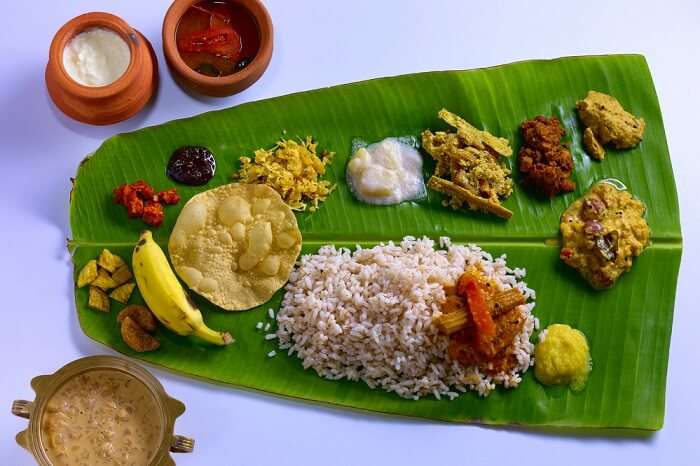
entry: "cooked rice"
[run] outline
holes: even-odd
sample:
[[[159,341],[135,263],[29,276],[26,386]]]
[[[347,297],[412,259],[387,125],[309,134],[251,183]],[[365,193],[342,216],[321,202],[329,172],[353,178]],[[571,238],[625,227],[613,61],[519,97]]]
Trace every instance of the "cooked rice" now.
[[[439,238],[440,250],[434,250],[434,242],[428,238],[417,239],[406,236],[399,245],[391,242],[366,249],[359,247],[352,253],[349,249],[324,246],[314,255],[303,255],[291,276],[277,317],[280,348],[301,357],[304,369],[313,368],[320,376],[330,379],[362,380],[371,388],[380,387],[403,397],[415,399],[428,395],[453,399],[470,388],[485,397],[499,384],[511,389],[521,382],[521,374],[534,364],[534,347],[529,338],[539,322],[531,313],[535,301],[518,307],[526,319],[522,332],[515,338],[515,350],[518,366],[510,372],[489,376],[475,367],[465,367],[447,357],[448,337],[439,333],[432,320],[441,314],[440,304],[445,298],[443,283],[454,283],[469,265],[478,265],[485,274],[500,284],[503,290],[514,287],[519,288],[527,299],[535,300],[535,292],[517,279],[526,273],[523,269],[510,269],[506,266],[505,255],[495,259],[475,245],[452,245],[448,237]]]

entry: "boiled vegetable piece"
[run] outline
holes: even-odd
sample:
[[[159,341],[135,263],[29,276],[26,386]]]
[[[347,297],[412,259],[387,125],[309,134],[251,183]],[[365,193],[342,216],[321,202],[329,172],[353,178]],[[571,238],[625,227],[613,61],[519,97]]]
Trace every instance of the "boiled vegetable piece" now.
[[[605,157],[605,151],[603,147],[597,139],[596,139],[592,129],[587,127],[584,131],[583,136],[583,143],[586,150],[589,155],[593,158],[597,160],[603,160]]]
[[[450,335],[464,328],[467,324],[469,320],[468,313],[464,310],[456,310],[456,311],[444,314],[437,319],[436,323],[440,331],[446,335]]]
[[[459,278],[457,285],[457,293],[464,297],[468,305],[469,310],[480,338],[486,339],[495,335],[496,329],[486,299],[478,281],[473,275],[466,273]]]
[[[506,312],[519,305],[525,304],[526,300],[520,291],[516,288],[512,288],[505,291],[495,294],[491,299],[489,303],[491,308],[491,312],[494,317]]]
[[[488,148],[501,155],[506,156],[512,155],[512,149],[507,139],[494,136],[487,131],[479,130],[454,113],[452,113],[443,108],[438,113],[438,117],[452,126],[458,129],[458,134],[464,137],[464,142],[468,145],[484,150]]]
[[[436,319],[436,324],[441,332],[447,335],[450,335],[465,328],[470,320],[466,310],[459,308],[453,310],[445,308],[452,307],[448,296],[448,301],[442,306],[445,313]],[[511,310],[513,308],[526,302],[524,297],[518,289],[514,288],[502,292],[496,293],[492,298],[488,300],[489,311],[492,317],[496,317]]]
[[[450,181],[436,176],[432,176],[427,184],[429,188],[439,192],[457,197],[475,205],[504,219],[508,219],[513,216],[513,212],[499,204],[473,194],[469,191]]]

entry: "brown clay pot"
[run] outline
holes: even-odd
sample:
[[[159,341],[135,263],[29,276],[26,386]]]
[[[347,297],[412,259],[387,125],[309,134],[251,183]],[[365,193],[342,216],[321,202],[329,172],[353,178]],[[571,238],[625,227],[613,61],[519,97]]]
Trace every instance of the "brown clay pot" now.
[[[51,43],[45,77],[49,94],[56,105],[63,113],[81,122],[97,125],[107,125],[122,121],[134,115],[144,107],[155,93],[158,83],[157,62],[150,43],[137,31],[133,29],[119,17],[104,12],[92,12],[75,17],[65,24],[56,34]],[[94,27],[102,27],[110,29],[119,34],[127,42],[131,53],[131,62],[122,76],[109,85],[97,87],[84,86],[71,79],[63,66],[63,49],[70,40],[82,31]]]
[[[175,0],[167,11],[162,28],[164,54],[174,79],[183,87],[194,92],[215,97],[224,97],[240,92],[247,88],[260,78],[268,66],[272,55],[273,45],[273,27],[271,17],[260,0],[228,0],[245,7],[256,21],[260,38],[260,47],[257,54],[250,63],[242,70],[227,76],[217,77],[205,76],[190,68],[181,57],[177,48],[176,39],[177,26],[182,16],[191,5],[197,3],[202,0]]]

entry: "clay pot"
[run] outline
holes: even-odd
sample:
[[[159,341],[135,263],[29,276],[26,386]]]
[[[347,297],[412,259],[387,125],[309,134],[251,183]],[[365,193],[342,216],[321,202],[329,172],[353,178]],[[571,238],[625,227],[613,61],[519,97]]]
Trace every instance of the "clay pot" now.
[[[247,88],[259,79],[268,67],[272,55],[273,45],[273,27],[271,17],[260,0],[230,0],[246,9],[256,21],[260,39],[260,46],[258,52],[251,62],[242,70],[226,76],[218,77],[207,76],[199,73],[188,66],[181,57],[177,48],[176,39],[177,26],[181,18],[188,8],[202,0],[175,0],[167,12],[163,24],[162,30],[164,54],[174,79],[184,88],[197,93],[215,97],[224,97],[240,92]]]
[[[137,31],[133,29],[119,17],[104,12],[92,12],[75,17],[64,25],[55,35],[50,46],[49,59],[46,69],[45,78],[49,94],[55,104],[63,113],[81,122],[97,125],[107,125],[122,121],[134,115],[144,107],[155,93],[158,83],[157,62],[150,43]],[[79,84],[70,77],[63,66],[63,49],[70,40],[82,31],[95,27],[101,27],[110,29],[120,35],[128,44],[131,54],[131,62],[122,76],[112,83],[104,86],[92,87]]]

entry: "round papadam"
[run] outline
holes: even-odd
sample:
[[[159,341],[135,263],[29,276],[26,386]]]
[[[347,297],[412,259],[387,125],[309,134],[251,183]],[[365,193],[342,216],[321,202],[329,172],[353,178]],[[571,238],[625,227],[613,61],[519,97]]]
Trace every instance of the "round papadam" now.
[[[171,261],[179,277],[193,290],[221,308],[233,311],[249,309],[264,303],[287,282],[301,248],[301,234],[294,214],[274,189],[262,184],[238,184],[234,183],[215,188],[198,194],[191,198],[182,209],[171,234],[168,246]]]

